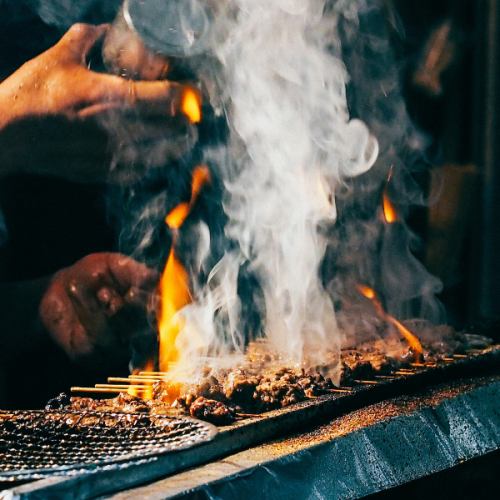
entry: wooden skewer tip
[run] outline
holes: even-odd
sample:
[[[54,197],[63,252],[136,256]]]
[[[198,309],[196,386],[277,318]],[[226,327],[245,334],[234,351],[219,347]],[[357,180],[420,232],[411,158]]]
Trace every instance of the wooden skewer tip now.
[[[121,392],[123,391],[115,389],[107,388],[85,387],[71,387],[70,391],[72,392],[87,393],[109,393],[116,394]]]

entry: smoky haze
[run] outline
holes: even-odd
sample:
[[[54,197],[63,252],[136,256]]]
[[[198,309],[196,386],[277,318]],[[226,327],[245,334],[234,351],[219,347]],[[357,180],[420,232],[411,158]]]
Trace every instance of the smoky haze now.
[[[221,70],[215,75],[231,132],[224,161],[218,156],[217,168],[225,188],[224,210],[228,219],[225,230],[227,238],[238,243],[236,251],[228,252],[212,271],[208,285],[199,290],[197,302],[182,311],[187,323],[179,338],[190,360],[201,347],[203,356],[210,354],[213,345],[220,354],[220,338],[229,339],[232,348],[240,349],[242,336],[236,317],[241,306],[237,292],[238,270],[244,262],[257,277],[263,296],[263,333],[286,362],[322,364],[326,345],[333,352],[340,347],[341,335],[338,331],[332,299],[321,282],[320,269],[328,242],[318,229],[319,224],[334,224],[336,217],[335,192],[344,179],[365,173],[377,159],[378,142],[360,119],[350,120],[345,87],[349,78],[343,62],[338,27],[345,5],[340,5],[326,12],[324,2],[314,0],[269,2],[240,0],[219,11],[217,24],[224,37],[211,48]],[[207,150],[206,158],[210,160],[213,152]],[[219,334],[221,327],[227,330],[224,335]]]
[[[425,202],[411,177],[425,146],[425,140],[412,126],[400,91],[398,70],[388,36],[388,15],[381,0],[228,0],[203,2],[208,6],[212,25],[202,54],[183,62],[202,83],[214,118],[224,121],[227,131],[219,141],[201,139],[221,131],[203,119],[204,132],[181,131],[179,138],[135,118],[131,125],[118,114],[105,117],[103,124],[110,132],[116,146],[113,168],[119,170],[123,186],[116,188],[110,197],[110,210],[119,221],[121,250],[162,270],[170,243],[163,217],[188,193],[191,168],[203,161],[211,167],[218,190],[218,203],[201,205],[207,212],[182,229],[187,235],[178,253],[193,277],[193,302],[180,312],[186,323],[176,340],[181,357],[177,377],[192,378],[204,363],[232,364],[244,351],[248,330],[264,335],[287,363],[322,365],[327,351],[338,354],[340,347],[379,332],[380,320],[355,289],[360,282],[376,288],[389,312],[402,319],[424,317],[433,320],[443,319],[435,295],[441,284],[428,274],[412,253],[416,240],[402,220],[411,205]],[[69,19],[77,21],[98,2],[40,1],[33,2],[46,22],[66,27]],[[260,290],[251,305],[261,321],[249,324],[244,313],[249,306],[240,281],[245,272],[252,276],[250,288]],[[391,195],[401,219],[390,227],[381,219],[380,204],[384,189]],[[328,375],[338,381],[339,364],[332,364]],[[137,130],[149,138],[143,145],[135,139]],[[197,139],[199,144],[186,154]],[[189,28],[189,18],[181,24]]]

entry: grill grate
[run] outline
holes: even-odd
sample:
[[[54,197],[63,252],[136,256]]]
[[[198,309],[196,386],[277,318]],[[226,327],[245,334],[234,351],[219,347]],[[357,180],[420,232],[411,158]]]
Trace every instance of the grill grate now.
[[[178,418],[162,415],[90,412],[52,410],[54,411],[0,411],[0,481],[16,481],[41,478],[53,474],[69,474],[114,463],[135,460],[191,447],[210,440],[216,433],[216,428],[207,423],[189,418]]]

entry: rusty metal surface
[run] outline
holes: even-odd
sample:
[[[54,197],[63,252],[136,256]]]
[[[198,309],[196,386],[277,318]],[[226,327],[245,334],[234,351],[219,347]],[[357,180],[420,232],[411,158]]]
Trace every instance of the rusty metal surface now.
[[[137,498],[152,500],[172,498],[181,499],[254,499],[258,490],[260,498],[286,499],[301,498],[358,498],[400,485],[451,467],[500,448],[500,376],[445,384],[432,390],[375,404],[330,421],[309,432],[302,433],[229,456],[222,460],[178,474],[149,485],[113,495],[112,500],[131,500]]]
[[[0,481],[19,481],[41,478],[52,475],[72,475],[84,472],[88,468],[95,470],[104,466],[189,448],[212,439],[218,430],[210,424],[190,418],[175,418],[167,416],[152,416],[145,414],[104,413],[89,411],[52,410],[54,411],[0,411]]]

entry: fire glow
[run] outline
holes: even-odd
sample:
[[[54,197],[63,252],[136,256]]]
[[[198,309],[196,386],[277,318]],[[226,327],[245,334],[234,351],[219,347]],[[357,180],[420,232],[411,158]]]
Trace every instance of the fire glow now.
[[[176,339],[183,326],[183,322],[178,313],[181,309],[192,301],[189,276],[185,268],[177,257],[175,248],[179,230],[190,213],[203,186],[210,181],[210,173],[207,166],[202,165],[195,168],[193,172],[190,202],[179,203],[165,218],[165,222],[172,232],[172,243],[166,265],[160,279],[159,288],[160,302],[157,315],[159,338],[159,365],[161,371],[168,372],[170,366],[178,360],[179,354],[176,345]]]
[[[415,362],[420,362],[423,355],[423,348],[417,336],[413,333],[399,321],[395,318],[387,313],[384,309],[381,302],[376,293],[373,289],[364,285],[358,285],[357,289],[363,296],[371,301],[378,315],[386,321],[394,326],[405,340],[413,353]]]
[[[336,194],[344,195],[344,182],[369,172],[379,157],[379,137],[384,138],[385,129],[373,130],[355,112],[351,118],[345,91],[349,76],[340,51],[332,50],[340,40],[340,10],[319,9],[319,3],[306,0],[287,10],[282,3],[244,0],[228,10],[217,10],[217,24],[225,28],[205,48],[215,64],[209,68],[193,66],[193,78],[200,83],[185,88],[180,96],[179,111],[192,125],[205,121],[203,103],[225,132],[198,142],[196,152],[213,167],[213,174],[223,191],[219,208],[224,214],[224,228],[221,236],[215,211],[202,217],[203,231],[190,241],[189,258],[196,257],[217,247],[222,257],[210,268],[214,259],[203,260],[205,281],[194,284],[191,269],[183,266],[187,255],[180,254],[180,232],[206,177],[194,175],[191,200],[180,204],[167,215],[151,204],[152,224],[166,223],[174,239],[159,284],[160,305],[156,311],[159,334],[159,371],[166,380],[188,383],[198,380],[207,367],[214,370],[225,368],[247,353],[248,334],[262,335],[287,366],[326,366],[325,373],[339,384],[342,366],[331,362],[326,350],[340,360],[343,332],[336,307],[347,283],[351,282],[349,266],[362,262],[370,244],[349,259],[344,248],[359,249],[354,215],[346,227],[347,238],[334,228],[338,216]],[[383,148],[376,173],[369,180],[369,193],[355,189],[345,196],[366,196],[370,211],[369,223],[388,243],[397,242],[405,231],[404,215],[394,203],[398,183],[392,181],[395,148]],[[389,330],[403,336],[416,357],[423,353],[419,341],[404,325],[384,311],[373,289],[371,298]],[[347,259],[334,278],[330,262],[338,248],[339,260]],[[396,293],[385,284],[378,292],[392,304]],[[384,251],[376,247],[368,258],[375,260]],[[238,285],[249,282],[251,299],[247,304],[247,289]],[[341,211],[352,205],[341,202]],[[312,32],[322,36],[308,36]]]
[[[387,224],[392,224],[398,221],[398,216],[395,208],[388,196],[386,192],[383,195],[383,200],[382,204],[384,219]]]
[[[187,88],[184,92],[182,96],[181,103],[181,110],[187,117],[192,124],[196,124],[200,122],[202,118],[201,109],[201,98],[198,92],[191,88]]]

